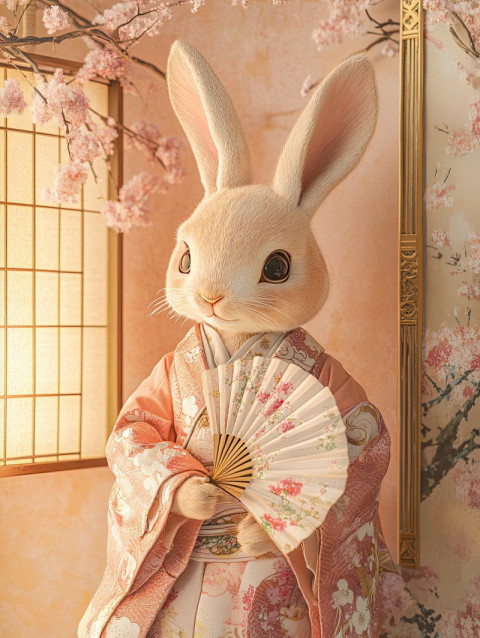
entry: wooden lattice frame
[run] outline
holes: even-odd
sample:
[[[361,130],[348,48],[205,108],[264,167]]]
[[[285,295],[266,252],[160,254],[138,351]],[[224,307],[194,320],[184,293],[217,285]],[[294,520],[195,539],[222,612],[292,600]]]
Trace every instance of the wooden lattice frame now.
[[[109,229],[108,234],[108,249],[110,258],[108,264],[109,295],[108,304],[108,337],[109,363],[108,392],[111,399],[108,404],[107,422],[112,426],[121,407],[122,399],[122,292],[123,288],[122,275],[122,236]],[[99,458],[33,463],[4,465],[0,466],[0,477],[20,475],[103,466],[107,464],[105,457]],[[59,67],[67,73],[73,74],[82,66],[76,62],[41,55],[29,54],[40,68],[50,72]],[[118,82],[110,82],[108,94],[108,113],[120,124],[123,120],[123,96],[121,87]],[[111,160],[112,170],[116,178],[117,184],[122,184],[122,160],[123,152],[121,135],[115,142],[115,152]],[[14,65],[18,68],[28,68],[23,60],[16,60]],[[114,186],[109,182],[108,191],[109,197],[115,198]],[[7,62],[0,62],[0,66],[12,67]]]

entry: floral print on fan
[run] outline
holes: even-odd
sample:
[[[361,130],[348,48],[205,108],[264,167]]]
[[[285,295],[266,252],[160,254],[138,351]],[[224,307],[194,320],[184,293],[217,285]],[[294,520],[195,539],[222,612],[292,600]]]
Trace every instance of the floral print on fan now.
[[[322,520],[327,507],[332,506],[338,495],[333,495],[328,484],[315,485],[318,496],[302,496],[302,489],[310,482],[306,479],[300,480],[288,477],[278,483],[269,485],[269,491],[280,499],[265,501],[271,512],[265,512],[261,517],[261,525],[270,536],[275,536],[275,532],[282,532],[288,525],[303,529],[310,529],[311,521],[306,522],[306,513],[318,520]],[[277,537],[276,541],[282,544],[282,537]]]
[[[269,490],[274,494],[281,496],[288,496],[286,495],[295,496],[300,494],[301,490],[305,484],[305,481],[297,481],[291,478],[286,478],[279,482],[278,484],[269,486]]]
[[[275,518],[270,515],[266,513],[261,517],[261,525],[270,536],[272,536],[274,531],[283,531],[287,525],[287,521],[279,517]]]
[[[289,382],[279,382],[271,393],[261,391],[257,393],[256,397],[261,403],[265,404],[265,409],[261,412],[265,417],[269,417],[279,410],[286,401],[289,392],[293,391],[293,385]]]

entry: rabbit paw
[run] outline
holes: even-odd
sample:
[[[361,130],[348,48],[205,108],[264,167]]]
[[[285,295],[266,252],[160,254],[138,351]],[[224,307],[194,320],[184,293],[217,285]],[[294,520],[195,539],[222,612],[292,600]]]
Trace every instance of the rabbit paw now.
[[[217,502],[221,495],[221,490],[209,481],[208,477],[200,477],[196,476],[188,479],[177,489],[172,506],[172,512],[191,519],[200,520],[205,520],[211,518],[215,511]]]
[[[240,523],[238,526],[237,535],[237,540],[241,547],[241,550],[246,553],[251,555],[258,556],[266,553],[270,551],[275,551],[276,547],[274,543],[256,521],[252,515],[248,514]]]

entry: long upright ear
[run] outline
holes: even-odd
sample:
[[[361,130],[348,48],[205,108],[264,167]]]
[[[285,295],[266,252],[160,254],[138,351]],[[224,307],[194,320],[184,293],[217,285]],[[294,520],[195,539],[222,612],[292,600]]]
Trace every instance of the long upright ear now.
[[[196,49],[187,43],[177,40],[172,46],[168,60],[167,81],[171,103],[190,143],[198,166],[202,182],[207,195],[223,188],[232,188],[250,183],[250,164],[248,148],[241,125],[231,99],[208,63]]]
[[[377,98],[373,67],[364,54],[355,54],[338,66],[317,88],[293,128],[279,159],[273,183],[273,189],[303,211],[313,214],[327,194],[356,166],[366,148],[375,128],[377,112]]]

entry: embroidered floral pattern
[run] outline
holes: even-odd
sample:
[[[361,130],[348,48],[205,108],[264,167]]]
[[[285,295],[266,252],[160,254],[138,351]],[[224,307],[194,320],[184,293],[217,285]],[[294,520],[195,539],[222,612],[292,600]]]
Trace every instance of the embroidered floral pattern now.
[[[342,579],[337,582],[338,591],[333,592],[332,597],[333,604],[332,605],[334,609],[340,607],[342,607],[346,604],[352,605],[353,601],[353,592],[348,586],[346,579]]]
[[[196,541],[194,550],[207,549],[213,554],[217,556],[225,556],[235,554],[240,550],[240,546],[235,535],[215,535],[213,536],[199,536]]]
[[[126,617],[118,618],[113,616],[106,631],[105,638],[138,638],[140,634],[140,626],[137,624],[132,622]]]
[[[186,457],[186,452],[178,447],[172,448],[168,442],[162,442],[157,444],[154,448],[147,449],[138,454],[134,458],[134,465],[140,468],[143,474],[147,476],[143,484],[146,490],[153,495],[155,495],[162,482],[171,475],[171,471],[167,468],[172,460],[182,456]]]
[[[190,396],[183,399],[182,404],[182,412],[185,417],[186,423],[190,425],[197,413],[198,409],[195,397],[194,396]]]

